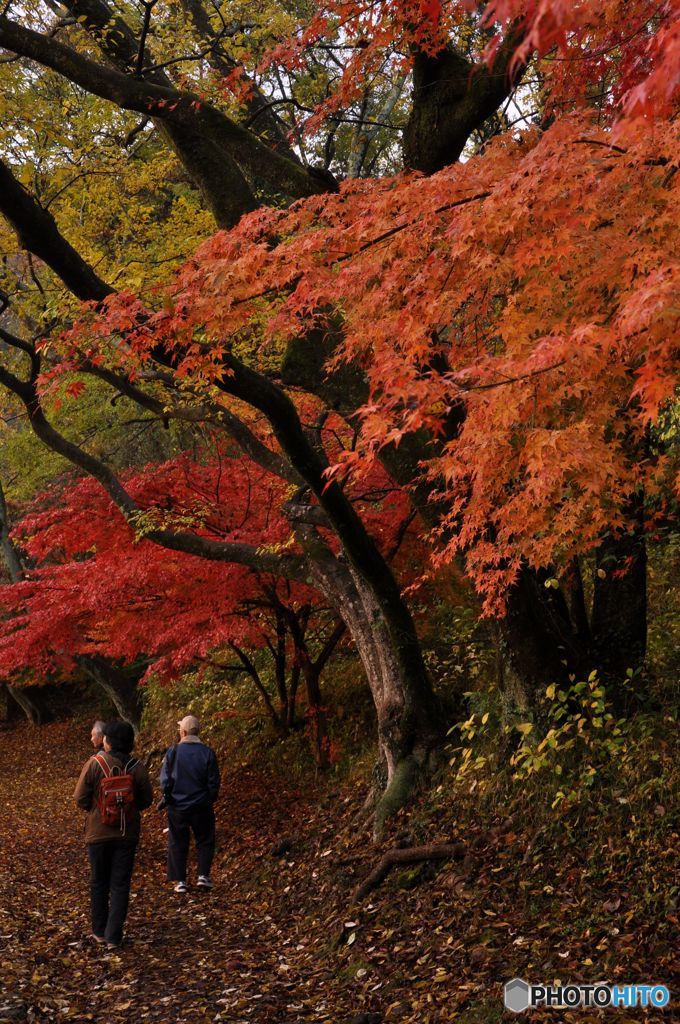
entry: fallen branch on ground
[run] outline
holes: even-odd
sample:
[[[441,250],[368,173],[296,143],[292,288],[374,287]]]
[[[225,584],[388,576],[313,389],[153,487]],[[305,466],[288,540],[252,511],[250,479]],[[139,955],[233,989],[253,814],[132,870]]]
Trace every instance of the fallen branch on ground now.
[[[431,860],[462,860],[468,852],[466,845],[461,842],[450,844],[433,844],[417,847],[392,849],[385,854],[378,864],[357,888],[352,899],[357,900],[362,899],[381,884],[395,865],[402,864],[411,864]]]

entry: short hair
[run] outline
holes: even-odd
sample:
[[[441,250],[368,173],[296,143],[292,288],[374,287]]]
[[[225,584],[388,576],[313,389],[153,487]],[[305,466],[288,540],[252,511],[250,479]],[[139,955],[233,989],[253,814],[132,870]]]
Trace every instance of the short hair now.
[[[188,735],[198,736],[200,731],[200,724],[198,718],[195,716],[190,714],[185,716],[177,723],[180,729],[184,731]]]
[[[122,720],[113,720],[106,723],[104,727],[103,734],[111,746],[113,751],[129,754],[133,749],[135,737],[134,730],[130,723]]]
[[[93,731],[103,736],[106,724],[103,720],[96,720],[92,727],[92,731]]]

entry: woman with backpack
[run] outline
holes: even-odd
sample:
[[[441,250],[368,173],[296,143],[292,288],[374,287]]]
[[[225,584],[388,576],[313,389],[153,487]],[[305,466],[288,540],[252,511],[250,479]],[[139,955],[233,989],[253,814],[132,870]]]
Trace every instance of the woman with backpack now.
[[[135,855],[140,833],[140,812],[151,805],[153,797],[149,776],[144,765],[131,754],[134,743],[134,730],[127,721],[110,721],[104,727],[103,751],[90,758],[83,768],[74,793],[76,804],[87,812],[85,838],[88,848],[91,871],[91,917],[93,938],[111,949],[120,947],[123,937],[123,925],[126,917]]]

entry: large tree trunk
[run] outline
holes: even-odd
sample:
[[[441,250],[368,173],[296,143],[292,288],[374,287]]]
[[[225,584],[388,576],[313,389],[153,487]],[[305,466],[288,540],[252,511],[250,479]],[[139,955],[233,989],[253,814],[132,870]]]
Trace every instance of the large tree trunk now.
[[[10,525],[4,489],[0,480],[0,549],[11,583],[17,583],[24,578],[25,568],[22,561],[21,553],[12,540],[10,534]],[[8,683],[4,685],[6,694],[19,706],[29,722],[35,725],[40,725],[45,717],[45,710],[40,701],[31,697],[25,688],[13,686]]]
[[[4,489],[0,480],[0,550],[12,583],[16,583],[23,579],[25,571],[20,551],[11,539],[10,532],[10,525]]]
[[[547,570],[535,570],[525,567],[507,597],[505,617],[499,621],[497,633],[499,646],[499,683],[508,703],[521,712],[536,708],[538,694],[550,683],[565,683],[571,674],[578,676],[584,672],[589,664],[588,649],[574,630],[568,606],[561,590],[544,586],[552,574]]]
[[[520,710],[535,709],[537,695],[549,684],[585,679],[592,670],[597,670],[614,700],[620,703],[623,682],[629,669],[636,673],[645,662],[647,630],[646,553],[644,533],[641,527],[622,537],[606,537],[597,552],[592,607],[589,621],[579,581],[570,608],[561,591],[544,587],[550,572],[525,569],[508,596],[506,617],[499,623],[501,686],[508,699]]]
[[[646,562],[642,524],[624,538],[605,540],[598,556],[598,565],[606,574],[605,580],[597,576],[591,626],[588,622],[582,587],[576,580],[570,608],[561,591],[544,585],[553,572],[525,567],[507,596],[506,615],[497,624],[499,683],[507,701],[521,711],[535,709],[537,695],[553,682],[567,682],[570,677],[599,669],[605,678],[624,678],[626,669],[639,667],[644,660],[646,631]],[[328,375],[324,367],[334,353],[341,335],[318,331],[289,343],[282,368],[283,381],[310,390],[356,426],[356,412],[368,398],[367,379],[357,367],[341,366]],[[386,445],[378,455],[394,480],[407,489],[411,501],[426,525],[436,530],[446,509],[445,504],[430,501],[431,485],[422,482],[422,465],[433,457],[441,441],[422,431],[405,436],[398,447]],[[447,426],[447,437],[454,437],[465,416],[464,406],[453,408]]]
[[[42,702],[34,695],[29,694],[26,688],[18,687],[6,684],[6,689],[9,695],[20,708],[28,721],[34,725],[41,725],[45,720],[47,716],[46,710]],[[31,688],[33,692],[36,688]]]
[[[375,833],[379,834],[386,820],[407,802],[434,749],[442,742],[444,725],[440,706],[427,672],[413,622],[405,605],[395,614],[378,601],[373,587],[347,563],[336,558],[317,537],[307,534],[307,547],[312,549],[311,572],[314,584],[327,595],[342,617],[359,653],[371,693],[377,716],[379,751],[386,773],[386,787],[377,804],[375,815]]]
[[[620,702],[623,682],[629,669],[636,673],[645,662],[647,630],[647,571],[643,500],[641,494],[629,511],[634,524],[624,535],[606,535],[596,553],[592,603],[589,615],[578,563],[572,566],[569,587],[571,600],[569,605],[561,590],[544,586],[551,573],[525,568],[508,596],[506,617],[500,622],[504,690],[520,709],[535,708],[535,695],[551,683],[585,679],[592,670],[597,670],[614,700]]]
[[[471,134],[495,113],[516,87],[525,68],[520,63],[510,72],[511,60],[520,40],[520,33],[512,28],[499,48],[493,67],[471,63],[451,45],[436,54],[415,52],[413,62],[413,86],[412,107],[403,138],[404,163],[407,167],[431,174],[458,160]]]
[[[122,719],[129,722],[137,733],[140,727],[142,706],[138,685],[141,672],[133,670],[129,668],[123,669],[109,663],[102,658],[83,657],[79,659],[79,663],[83,669],[100,687],[111,701]]]

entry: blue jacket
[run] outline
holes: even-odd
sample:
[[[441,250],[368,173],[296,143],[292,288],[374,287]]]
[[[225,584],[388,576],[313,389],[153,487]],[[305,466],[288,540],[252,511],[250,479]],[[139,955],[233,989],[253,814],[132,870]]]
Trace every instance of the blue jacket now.
[[[194,736],[187,736],[174,747],[167,751],[161,768],[160,779],[161,788],[164,793],[171,781],[171,804],[179,809],[187,810],[201,804],[213,803],[218,796],[220,785],[220,775],[215,752]],[[176,751],[169,775],[167,769],[168,755],[174,749]]]

